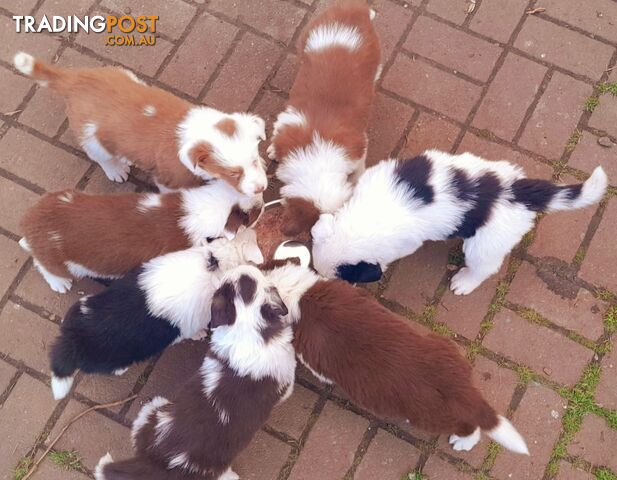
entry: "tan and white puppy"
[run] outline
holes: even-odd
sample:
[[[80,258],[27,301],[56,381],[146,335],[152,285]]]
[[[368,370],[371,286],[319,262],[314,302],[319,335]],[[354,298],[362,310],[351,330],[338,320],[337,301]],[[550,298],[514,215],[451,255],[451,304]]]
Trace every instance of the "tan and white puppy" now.
[[[19,71],[56,91],[66,99],[68,119],[82,147],[91,159],[100,165],[110,180],[120,182],[127,180],[131,163],[151,173],[161,189],[189,188],[201,185],[204,179],[220,178],[226,181],[240,192],[251,196],[262,192],[268,187],[264,164],[258,152],[259,141],[265,139],[265,123],[260,117],[246,113],[224,113],[208,107],[194,105],[158,88],[147,85],[127,69],[112,67],[81,69],[66,69],[45,63],[21,51],[14,58],[14,65]]]
[[[380,46],[372,21],[375,14],[364,1],[357,0],[342,3],[328,9],[309,24],[302,42],[301,64],[294,84],[291,90],[286,110],[280,113],[274,125],[274,135],[267,154],[280,162],[276,175],[284,183],[280,193],[286,200],[284,233],[290,236],[309,231],[321,213],[333,213],[350,197],[355,180],[364,171],[367,148],[367,130],[374,94],[374,84],[380,69]]]

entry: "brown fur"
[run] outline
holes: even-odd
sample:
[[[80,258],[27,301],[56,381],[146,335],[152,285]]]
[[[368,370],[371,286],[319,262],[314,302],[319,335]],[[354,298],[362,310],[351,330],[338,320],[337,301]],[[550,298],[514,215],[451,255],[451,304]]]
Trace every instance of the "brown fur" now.
[[[235,121],[231,118],[227,118],[220,121],[214,126],[225,134],[230,137],[234,136],[237,130],[237,126]]]
[[[288,198],[285,203],[283,218],[282,231],[284,235],[291,237],[297,236],[305,232],[310,231],[312,227],[319,219],[320,212],[316,206],[310,201],[300,198]]]
[[[369,293],[342,281],[319,281],[305,293],[300,302],[301,317],[294,329],[294,348],[313,369],[338,384],[356,404],[378,415],[409,420],[412,424],[427,431],[468,436],[478,427],[487,431],[493,428],[499,423],[495,412],[472,383],[471,368],[466,359],[461,356],[453,342],[433,334],[424,336],[415,332],[404,319],[382,306]]]

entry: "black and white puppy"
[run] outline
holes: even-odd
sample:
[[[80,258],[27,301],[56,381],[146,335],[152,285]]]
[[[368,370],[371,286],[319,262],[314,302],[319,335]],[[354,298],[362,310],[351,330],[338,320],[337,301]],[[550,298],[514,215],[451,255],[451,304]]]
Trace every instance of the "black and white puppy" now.
[[[435,150],[429,150],[417,157],[404,161],[388,159],[370,168],[361,176],[352,196],[336,214],[322,214],[312,230],[314,267],[323,275],[330,278],[337,277],[353,282],[376,281],[391,262],[413,253],[427,240],[443,240],[455,237],[462,238],[466,265],[452,279],[451,288],[455,294],[469,294],[485,280],[498,271],[505,257],[532,227],[537,213],[586,207],[599,201],[606,191],[608,180],[602,168],[598,166],[584,184],[560,186],[544,180],[526,179],[522,168],[505,161],[487,161],[470,153],[453,155]]]
[[[231,468],[231,464],[238,454],[247,446],[255,434],[266,422],[274,406],[286,399],[292,393],[296,364],[292,341],[292,328],[283,318],[289,313],[276,289],[256,267],[240,266],[225,274],[212,300],[211,326],[213,330],[210,349],[197,373],[169,400],[158,396],[142,408],[132,426],[132,436],[136,457],[115,463],[109,454],[102,457],[95,471],[95,480],[166,480],[175,479],[238,480],[238,476]]]
[[[55,399],[64,398],[72,387],[75,371],[80,370],[87,373],[123,374],[129,366],[159,353],[171,344],[189,338],[198,339],[204,337],[210,320],[210,302],[224,271],[250,261],[261,263],[263,259],[253,230],[243,230],[234,240],[216,239],[208,245],[171,253],[155,258],[117,280],[101,293],[83,297],[68,310],[60,329],[60,333],[50,352],[53,394]]]

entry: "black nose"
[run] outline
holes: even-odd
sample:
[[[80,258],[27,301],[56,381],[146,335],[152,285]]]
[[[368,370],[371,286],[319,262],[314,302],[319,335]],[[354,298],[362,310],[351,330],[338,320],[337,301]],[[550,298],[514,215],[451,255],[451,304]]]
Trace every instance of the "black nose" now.
[[[337,267],[336,276],[351,283],[366,283],[378,281],[381,277],[383,273],[379,264],[369,263],[362,261],[354,265],[348,264],[340,265]]]

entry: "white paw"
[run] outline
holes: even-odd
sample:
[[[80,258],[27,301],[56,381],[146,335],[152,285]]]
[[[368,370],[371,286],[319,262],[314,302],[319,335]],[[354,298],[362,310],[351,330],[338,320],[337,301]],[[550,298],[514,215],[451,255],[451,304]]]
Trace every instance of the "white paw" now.
[[[238,480],[240,479],[239,475],[235,472],[230,467],[217,479],[220,480]]]
[[[267,149],[267,154],[269,159],[272,160],[276,160],[276,150],[274,144],[275,143],[270,143],[270,144]]]
[[[195,333],[191,338],[192,340],[199,341],[204,339],[208,337],[208,332],[206,329],[202,329]]]
[[[463,267],[455,274],[451,281],[451,285],[450,287],[454,294],[459,295],[466,295],[470,293],[478,287],[482,280],[478,280],[478,279],[468,267]]]
[[[128,178],[130,170],[130,164],[124,162],[119,160],[112,165],[107,164],[103,168],[105,173],[109,180],[119,183],[125,182]]]
[[[54,278],[47,278],[48,283],[51,289],[56,292],[62,294],[66,293],[71,289],[72,285],[72,280],[60,277]]]
[[[478,427],[471,435],[464,437],[460,437],[454,434],[449,437],[449,442],[452,446],[453,450],[458,451],[469,451],[479,442],[480,438],[480,430]]]
[[[117,369],[112,372],[115,376],[121,376],[128,371],[128,367],[124,367],[126,368]]]

